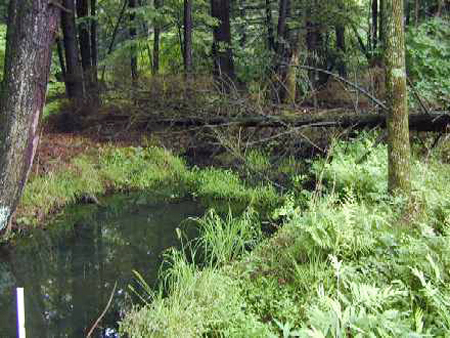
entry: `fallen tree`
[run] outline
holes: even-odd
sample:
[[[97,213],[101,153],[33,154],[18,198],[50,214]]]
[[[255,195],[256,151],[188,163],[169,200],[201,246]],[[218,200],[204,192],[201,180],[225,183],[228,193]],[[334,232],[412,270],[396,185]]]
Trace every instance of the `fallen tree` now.
[[[148,120],[146,123],[177,127],[225,126],[252,127],[264,128],[295,127],[335,127],[359,129],[372,128],[378,127],[382,128],[386,128],[386,118],[384,114],[350,114],[336,114],[326,116],[320,115],[300,115],[295,117],[273,116],[261,116],[230,118],[225,117],[203,118],[195,117],[166,119]],[[409,124],[410,130],[430,132],[445,132],[450,124],[450,114],[447,112],[438,112],[427,114],[411,114],[409,117]],[[139,123],[145,123],[141,120]]]

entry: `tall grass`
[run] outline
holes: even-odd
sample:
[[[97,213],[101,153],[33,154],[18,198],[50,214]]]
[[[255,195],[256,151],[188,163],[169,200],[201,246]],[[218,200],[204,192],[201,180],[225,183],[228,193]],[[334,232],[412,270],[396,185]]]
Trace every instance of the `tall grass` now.
[[[246,210],[240,218],[234,218],[230,209],[227,216],[222,217],[212,209],[208,211],[204,217],[196,219],[201,235],[196,242],[196,249],[202,251],[204,260],[212,267],[219,266],[230,262],[240,257],[248,250],[254,247],[261,241],[262,237],[261,227],[257,215],[253,209]]]

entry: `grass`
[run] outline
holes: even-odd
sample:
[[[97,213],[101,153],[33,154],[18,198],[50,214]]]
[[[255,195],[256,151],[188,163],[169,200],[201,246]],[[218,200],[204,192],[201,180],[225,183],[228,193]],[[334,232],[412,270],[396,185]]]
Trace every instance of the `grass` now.
[[[67,205],[78,201],[82,196],[89,195],[101,196],[114,191],[146,191],[152,193],[159,200],[182,198],[189,195],[195,198],[199,198],[207,205],[214,203],[222,205],[223,209],[228,209],[230,204],[239,205],[244,208],[250,205],[260,209],[269,204],[279,203],[279,196],[272,187],[266,185],[253,187],[246,184],[236,175],[228,171],[219,169],[203,170],[194,168],[190,170],[181,158],[175,156],[169,151],[156,147],[131,147],[115,148],[111,146],[104,146],[95,151],[74,158],[69,165],[41,176],[33,176],[27,184],[16,215],[16,222],[22,228],[39,225],[45,218]],[[225,183],[220,184],[222,176]]]
[[[386,150],[383,144],[372,149],[374,136],[364,134],[350,143],[336,142],[331,162],[316,160],[310,171],[322,182],[314,195],[293,190],[271,214],[285,225],[271,238],[263,239],[256,230],[262,213],[252,212],[236,216],[219,216],[211,212],[197,222],[203,234],[197,241],[188,245],[189,250],[174,251],[166,258],[170,267],[163,272],[160,290],[146,290],[152,297],[144,306],[133,308],[121,322],[121,331],[135,337],[281,337],[448,337],[450,326],[450,193],[446,187],[449,173],[448,166],[440,162],[439,150],[426,161],[416,156],[413,177],[414,197],[410,203],[390,198],[386,192],[385,160]],[[366,161],[360,164],[354,164],[368,149],[372,150]],[[239,186],[239,180],[229,172],[228,183]],[[206,265],[194,258],[208,257]],[[187,260],[185,252],[191,252]]]

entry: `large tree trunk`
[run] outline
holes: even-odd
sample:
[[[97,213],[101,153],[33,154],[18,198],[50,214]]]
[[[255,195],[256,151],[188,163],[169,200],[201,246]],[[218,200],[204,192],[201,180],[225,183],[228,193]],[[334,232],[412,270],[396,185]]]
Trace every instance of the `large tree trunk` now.
[[[46,89],[50,69],[51,53],[51,46],[58,24],[59,10],[55,7],[48,4],[48,0],[11,0],[9,4],[5,67],[1,101],[0,122],[0,230],[7,226],[16,208],[31,167],[38,142],[37,127],[45,101]]]
[[[83,80],[82,68],[79,62],[79,53],[75,20],[75,11],[74,0],[64,0],[63,5],[67,10],[61,12],[61,22],[64,38],[64,42],[66,62],[66,78],[65,80],[67,91],[69,98],[82,101],[84,97]]]
[[[212,50],[214,66],[213,70],[213,74],[217,82],[222,86],[225,91],[230,92],[233,86],[235,79],[233,56],[231,45],[230,13],[230,0],[211,0],[211,12],[213,17],[219,21],[218,26],[214,27],[213,36],[213,45]]]
[[[388,140],[389,178],[388,183],[389,191],[395,194],[399,193],[405,195],[409,195],[411,187],[410,182],[410,152],[407,97],[406,82],[405,51],[405,41],[403,19],[403,0],[385,0],[386,10],[385,14],[386,22],[385,62],[386,68],[386,86],[388,113],[387,120]]]

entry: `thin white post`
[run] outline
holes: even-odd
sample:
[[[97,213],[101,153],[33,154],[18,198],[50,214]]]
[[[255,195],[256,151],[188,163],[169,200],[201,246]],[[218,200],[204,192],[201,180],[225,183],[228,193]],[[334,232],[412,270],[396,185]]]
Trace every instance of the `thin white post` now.
[[[17,320],[18,338],[26,338],[25,323],[25,310],[24,293],[24,289],[22,288],[18,288],[16,289],[17,297]]]

